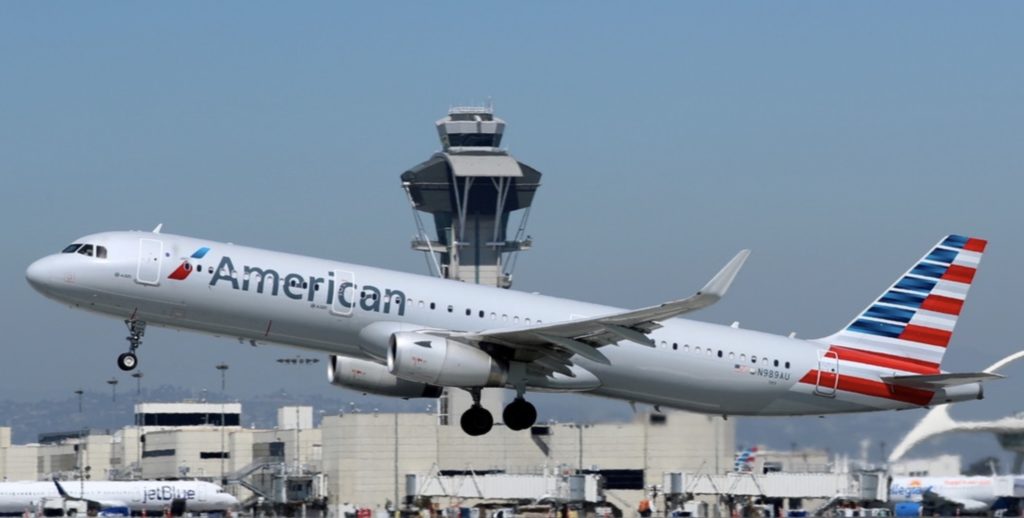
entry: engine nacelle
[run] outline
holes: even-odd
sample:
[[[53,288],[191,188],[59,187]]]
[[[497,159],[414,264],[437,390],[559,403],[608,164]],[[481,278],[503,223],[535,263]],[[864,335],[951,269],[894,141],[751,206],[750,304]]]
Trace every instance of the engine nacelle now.
[[[370,361],[340,356],[331,355],[328,365],[328,380],[334,385],[380,395],[405,398],[436,398],[441,395],[442,387],[399,378],[389,373],[388,368],[383,365]]]
[[[507,376],[507,368],[486,352],[470,345],[440,337],[411,332],[401,332],[392,334],[389,344],[387,362],[389,373],[407,380],[435,385],[461,387],[483,387],[504,386]]]

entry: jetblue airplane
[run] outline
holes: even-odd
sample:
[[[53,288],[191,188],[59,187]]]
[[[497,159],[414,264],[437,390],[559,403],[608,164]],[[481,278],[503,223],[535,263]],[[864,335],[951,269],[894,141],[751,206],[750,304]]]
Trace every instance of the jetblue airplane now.
[[[236,508],[239,503],[235,497],[227,493],[219,486],[208,482],[194,481],[78,481],[61,483],[55,480],[46,482],[0,482],[0,514],[20,514],[33,511],[47,502],[60,500],[85,501],[90,509],[101,511],[105,514],[127,514],[143,512],[159,513],[169,508],[177,501],[183,503],[185,510],[197,512],[224,511]]]
[[[460,387],[472,393],[475,403],[461,418],[462,429],[470,435],[483,435],[493,427],[493,416],[478,403],[481,387],[515,388],[518,396],[503,410],[503,424],[514,431],[532,427],[538,413],[524,397],[526,390],[578,392],[717,415],[814,415],[912,408],[982,398],[981,382],[1001,376],[984,373],[947,374],[939,367],[987,241],[954,235],[945,237],[848,325],[829,337],[807,340],[676,318],[717,302],[724,295],[750,252],[742,250],[694,296],[640,309],[628,310],[206,240],[160,233],[159,225],[153,232],[107,232],[81,237],[58,253],[38,259],[27,270],[28,283],[43,295],[73,307],[116,317],[127,324],[129,350],[118,357],[118,366],[127,371],[137,367],[136,351],[149,324],[236,338],[253,344],[276,343],[329,353],[328,379],[335,385],[396,397],[437,397],[443,387]]]

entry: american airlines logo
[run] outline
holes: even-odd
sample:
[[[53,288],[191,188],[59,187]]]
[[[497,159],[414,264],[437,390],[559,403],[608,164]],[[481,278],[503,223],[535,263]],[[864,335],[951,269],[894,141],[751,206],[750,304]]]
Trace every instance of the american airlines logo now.
[[[288,273],[284,275],[273,269],[246,265],[242,267],[241,280],[230,256],[224,256],[220,261],[209,282],[209,286],[216,286],[220,283],[227,283],[234,290],[277,296],[281,294],[290,299],[297,300],[304,300],[311,303],[324,303],[329,306],[351,309],[358,307],[361,311],[377,312],[404,316],[406,305],[406,296],[401,290],[383,289],[369,284],[358,286],[349,280],[336,281],[334,271],[328,271],[324,277],[308,276],[297,273]]]
[[[189,260],[189,259],[185,259],[168,277],[169,279],[178,280],[184,280],[192,273],[193,269]],[[191,254],[190,259],[202,259],[211,249],[208,247],[201,247]]]

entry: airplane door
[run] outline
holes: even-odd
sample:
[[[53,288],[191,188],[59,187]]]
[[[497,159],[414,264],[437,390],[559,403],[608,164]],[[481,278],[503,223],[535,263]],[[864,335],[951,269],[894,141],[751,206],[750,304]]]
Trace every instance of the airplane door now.
[[[834,397],[837,389],[839,377],[838,366],[838,354],[834,351],[821,351],[819,356],[818,365],[818,372],[815,390],[815,394],[824,397]]]
[[[150,285],[158,285],[160,280],[161,266],[163,251],[163,245],[161,240],[145,239],[140,239],[139,250],[139,259],[137,273],[135,279],[138,283]]]
[[[333,298],[330,309],[331,313],[341,316],[351,316],[358,304],[358,300],[355,281],[354,273],[348,271],[334,270],[334,291]]]

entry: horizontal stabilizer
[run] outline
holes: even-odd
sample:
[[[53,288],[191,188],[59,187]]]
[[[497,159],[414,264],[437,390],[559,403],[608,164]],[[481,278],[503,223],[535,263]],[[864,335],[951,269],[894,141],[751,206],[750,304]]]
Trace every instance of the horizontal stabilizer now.
[[[882,381],[886,383],[898,386],[914,388],[934,390],[948,387],[993,380],[1001,379],[1005,376],[991,373],[979,372],[981,373],[952,373],[932,375],[913,375],[893,376],[881,377]]]

